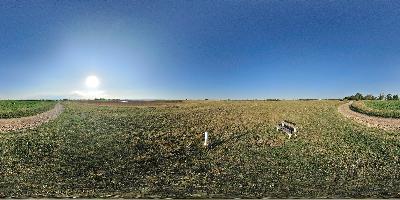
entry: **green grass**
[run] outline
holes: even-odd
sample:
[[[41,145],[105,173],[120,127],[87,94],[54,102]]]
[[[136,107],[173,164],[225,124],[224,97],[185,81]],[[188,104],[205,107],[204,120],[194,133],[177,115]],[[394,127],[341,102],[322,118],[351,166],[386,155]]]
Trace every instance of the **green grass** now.
[[[151,106],[130,107],[100,106],[70,102],[64,103],[66,110],[57,119],[34,130],[23,131],[0,134],[0,197],[122,197],[141,198],[170,197],[177,198],[200,197],[217,198],[244,197],[333,197],[400,197],[400,168],[399,159],[400,153],[399,132],[387,132],[362,126],[344,117],[336,111],[340,101],[289,101],[265,102],[261,101],[197,102],[188,101],[180,103]],[[283,119],[296,123],[299,127],[298,137],[290,139],[283,133],[275,131],[275,125]],[[208,150],[202,146],[202,134],[205,130],[210,133],[211,146]]]
[[[384,110],[390,111],[395,110],[399,110],[400,112],[400,101],[392,100],[394,101],[366,101],[365,104],[368,107],[373,109]]]
[[[353,102],[352,106],[351,104],[351,109],[355,111],[369,115],[374,116],[389,118],[400,118],[400,101],[387,101],[371,100],[373,101],[367,100],[369,101],[359,101]]]
[[[56,102],[54,101],[45,101],[25,100],[4,100],[0,101],[0,118],[16,118],[30,116],[38,114],[49,110],[54,107]]]

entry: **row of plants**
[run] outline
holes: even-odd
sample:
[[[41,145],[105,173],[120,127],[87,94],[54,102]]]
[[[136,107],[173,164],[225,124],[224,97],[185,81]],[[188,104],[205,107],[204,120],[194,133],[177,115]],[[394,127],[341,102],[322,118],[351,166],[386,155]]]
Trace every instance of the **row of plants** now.
[[[374,109],[385,110],[400,110],[400,101],[366,101],[365,104],[366,106]]]
[[[400,102],[396,101],[355,101],[357,102],[353,102],[350,106],[351,110],[368,115],[373,116],[389,118],[400,118]]]
[[[0,119],[9,118],[16,118],[30,116],[38,114],[47,111],[51,109],[55,106],[56,102],[55,101],[33,100],[3,100],[1,101],[0,102]]]

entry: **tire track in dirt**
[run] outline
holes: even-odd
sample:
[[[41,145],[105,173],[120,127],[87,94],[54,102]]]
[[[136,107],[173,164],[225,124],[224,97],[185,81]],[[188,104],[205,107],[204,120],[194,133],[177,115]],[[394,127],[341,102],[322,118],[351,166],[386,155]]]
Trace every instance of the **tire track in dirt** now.
[[[25,129],[32,129],[37,127],[56,118],[63,112],[64,108],[60,103],[57,103],[54,108],[48,111],[32,116],[18,118],[4,119],[0,119],[0,132],[5,132],[18,130]]]
[[[365,125],[369,127],[373,127],[380,128],[386,130],[400,130],[400,119],[392,118],[386,118],[371,116],[364,114],[356,112],[350,109],[350,105],[354,102],[351,101],[351,102],[341,105],[338,107],[338,111],[346,117],[351,119],[357,122]]]

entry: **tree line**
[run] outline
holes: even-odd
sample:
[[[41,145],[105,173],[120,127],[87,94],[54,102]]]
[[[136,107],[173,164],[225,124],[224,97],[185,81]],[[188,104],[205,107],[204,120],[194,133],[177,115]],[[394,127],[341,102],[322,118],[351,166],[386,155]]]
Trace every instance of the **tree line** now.
[[[393,95],[389,93],[390,94],[385,95],[384,93],[379,94],[379,96],[374,96],[370,94],[364,96],[364,95],[360,93],[356,93],[355,95],[348,96],[343,99],[348,100],[399,100],[399,96],[397,94]]]

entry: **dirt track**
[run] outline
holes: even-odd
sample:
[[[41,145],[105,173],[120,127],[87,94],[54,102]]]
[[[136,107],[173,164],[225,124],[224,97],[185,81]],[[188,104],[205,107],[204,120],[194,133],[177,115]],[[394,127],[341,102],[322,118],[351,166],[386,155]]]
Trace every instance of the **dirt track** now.
[[[351,110],[349,106],[350,106],[352,102],[351,102],[338,106],[338,111],[345,116],[369,127],[375,127],[380,128],[386,130],[400,130],[400,119],[390,118],[386,118],[370,116],[356,112]]]
[[[57,104],[56,104],[54,108],[46,112],[42,113],[32,116],[19,118],[5,119],[0,119],[0,132],[4,132],[17,130],[24,129],[30,129],[35,128],[45,123],[58,117],[59,113],[60,115],[64,109],[62,105],[59,103]]]

